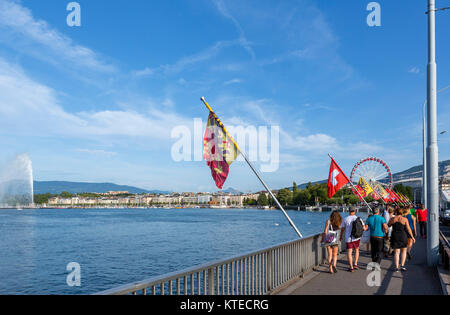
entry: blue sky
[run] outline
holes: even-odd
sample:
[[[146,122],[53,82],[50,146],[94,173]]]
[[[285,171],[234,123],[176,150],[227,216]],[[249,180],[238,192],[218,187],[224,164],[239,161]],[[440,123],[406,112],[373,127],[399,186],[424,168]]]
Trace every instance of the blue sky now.
[[[176,141],[170,137],[172,129],[180,125],[192,127],[194,118],[206,119],[208,114],[199,99],[204,95],[227,125],[280,126],[280,165],[278,171],[263,175],[272,188],[328,178],[329,152],[348,174],[356,162],[368,156],[383,158],[395,172],[422,163],[421,108],[426,96],[427,32],[426,1],[381,0],[382,26],[370,28],[366,22],[368,0],[305,0],[289,1],[253,0],[249,1],[221,0],[126,1],[80,0],[82,26],[70,28],[66,23],[68,1],[0,0],[0,140],[3,144],[0,161],[24,152],[31,154],[36,180],[60,180],[119,183],[154,189],[181,191],[216,191],[206,162],[173,162],[170,149]],[[450,44],[448,40],[450,25],[450,11],[438,13],[437,36],[438,88],[450,85]],[[260,184],[243,162],[233,164],[226,186],[245,191],[260,190]],[[450,130],[450,90],[439,94],[439,130]],[[440,160],[450,159],[450,134],[439,136]],[[437,7],[447,6],[447,1],[437,0]]]

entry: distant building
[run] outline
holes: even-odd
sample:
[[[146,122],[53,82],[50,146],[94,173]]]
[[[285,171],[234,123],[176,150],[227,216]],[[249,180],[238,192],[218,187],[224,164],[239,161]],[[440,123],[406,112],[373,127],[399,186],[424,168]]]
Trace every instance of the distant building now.
[[[211,204],[209,203],[211,202],[213,197],[210,195],[199,195],[198,197],[197,195],[197,200],[198,204],[203,205]]]
[[[105,194],[107,195],[113,196],[122,195],[126,195],[131,194],[127,191],[110,191]]]

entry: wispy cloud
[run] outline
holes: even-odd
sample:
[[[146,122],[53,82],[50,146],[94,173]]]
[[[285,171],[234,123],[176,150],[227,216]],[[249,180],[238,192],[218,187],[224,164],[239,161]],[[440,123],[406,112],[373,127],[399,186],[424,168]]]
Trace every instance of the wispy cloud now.
[[[242,83],[242,80],[238,78],[237,78],[224,82],[225,87],[226,86],[229,85]]]
[[[248,52],[250,56],[254,59],[256,58],[255,53],[251,46],[251,44],[247,39],[244,31],[240,24],[237,20],[229,11],[223,0],[214,0],[215,6],[216,4],[217,9],[222,16],[230,20],[234,25],[238,33],[239,37],[239,42],[242,47]]]
[[[3,131],[8,130],[16,134],[31,134],[35,136],[52,136],[76,138],[85,138],[107,136],[117,136],[140,137],[154,139],[170,140],[170,128],[180,124],[188,124],[192,122],[171,109],[174,105],[170,99],[166,99],[160,102],[152,101],[145,101],[148,107],[145,111],[123,110],[88,111],[73,113],[66,111],[60,104],[56,91],[29,78],[19,66],[10,64],[0,58],[0,105],[0,123]],[[162,104],[164,111],[160,108]]]
[[[133,75],[137,77],[145,77],[150,76],[154,74],[154,70],[151,69],[147,67],[148,68],[146,68],[142,70],[138,70],[133,72]]]
[[[84,46],[75,44],[72,39],[52,28],[45,21],[35,19],[29,9],[21,5],[20,2],[8,0],[0,0],[0,40],[5,44],[9,45],[22,53],[31,55],[52,64],[57,64],[61,66],[76,66],[99,72],[111,73],[116,71],[116,67],[111,64],[104,62],[104,58],[92,50]],[[34,47],[30,50],[30,44]]]
[[[112,152],[103,150],[83,149],[76,149],[75,151],[80,153],[84,153],[92,155],[101,156],[111,157],[117,155],[117,152]]]
[[[414,74],[418,74],[420,73],[420,69],[419,68],[414,66],[415,67],[411,67],[408,71],[410,73]]]
[[[220,54],[223,49],[236,45],[238,41],[218,41],[211,46],[207,48],[196,54],[184,57],[172,64],[168,64],[162,65],[153,69],[147,67],[147,68],[140,70],[135,71],[132,73],[136,76],[141,77],[157,74],[168,75],[173,75],[178,74],[196,65],[209,61]]]

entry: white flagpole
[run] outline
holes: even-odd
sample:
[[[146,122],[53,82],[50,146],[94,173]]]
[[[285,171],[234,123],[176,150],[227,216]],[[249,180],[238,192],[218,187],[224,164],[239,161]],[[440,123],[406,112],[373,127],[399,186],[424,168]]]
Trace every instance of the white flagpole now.
[[[223,125],[217,116],[209,105],[204,97],[202,97],[201,100],[210,111],[215,116],[216,120],[221,126],[233,142],[237,148],[244,158],[245,160],[262,184],[272,197],[278,206],[281,210],[288,221],[297,234],[302,240],[303,236],[289,216],[273,193],[272,191],[267,185],[262,178],[259,173],[249,160],[245,153],[241,150],[237,143],[234,140],[228,133]]]

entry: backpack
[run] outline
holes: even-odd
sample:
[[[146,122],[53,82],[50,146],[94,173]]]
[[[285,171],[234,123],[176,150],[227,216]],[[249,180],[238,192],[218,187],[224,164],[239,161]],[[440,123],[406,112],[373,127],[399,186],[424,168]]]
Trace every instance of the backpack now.
[[[362,236],[364,232],[364,227],[361,218],[358,217],[354,222],[353,221],[351,235],[352,239],[360,239]]]

